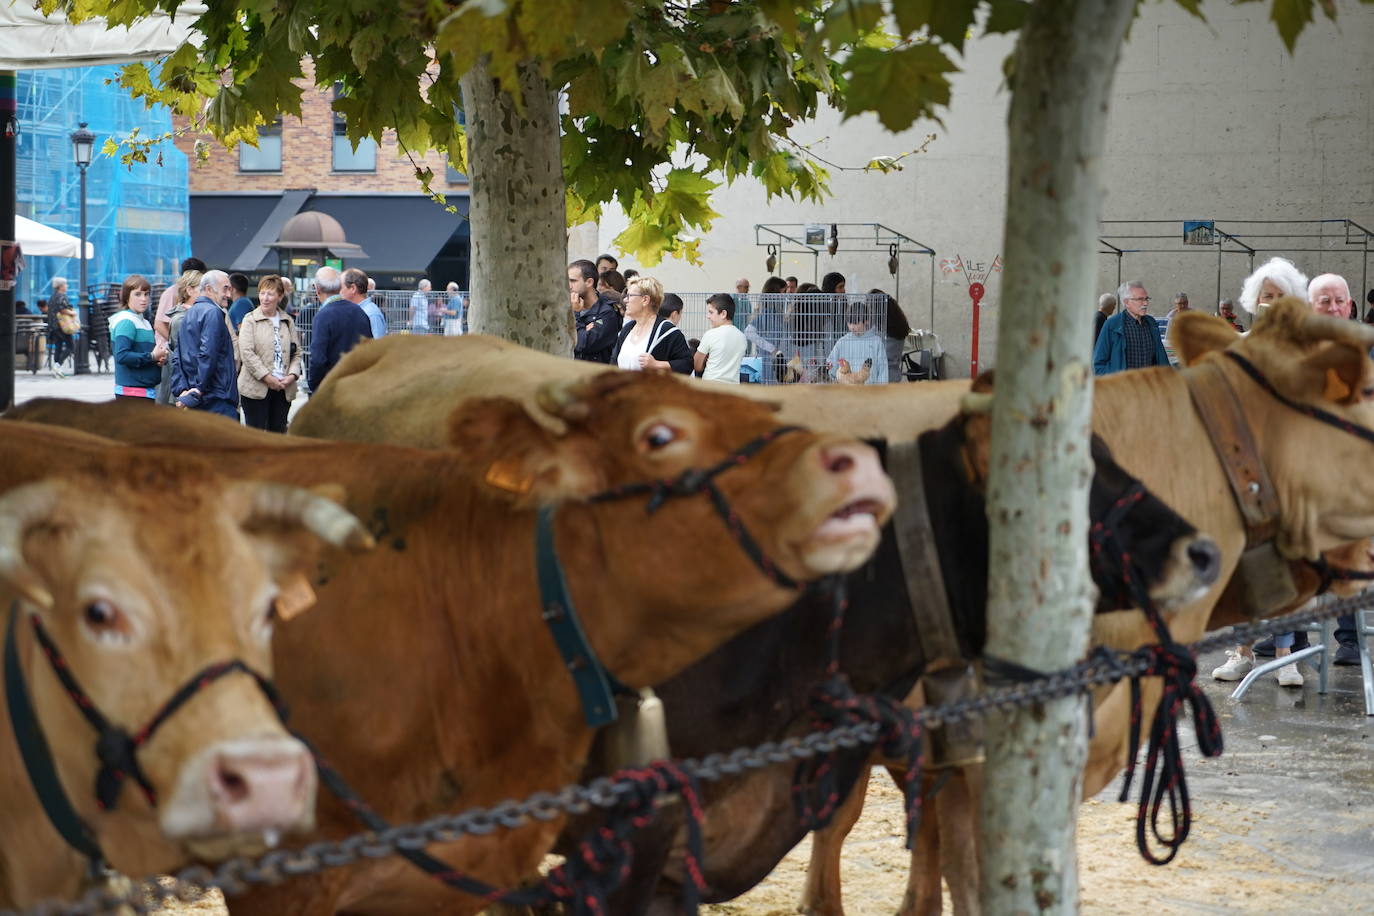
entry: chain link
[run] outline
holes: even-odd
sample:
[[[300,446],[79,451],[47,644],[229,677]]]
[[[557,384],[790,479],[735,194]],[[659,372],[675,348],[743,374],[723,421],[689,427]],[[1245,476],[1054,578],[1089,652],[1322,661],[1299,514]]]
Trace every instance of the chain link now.
[[[554,792],[538,792],[525,799],[434,818],[419,824],[401,825],[376,833],[359,833],[337,842],[318,842],[296,849],[278,849],[254,859],[229,859],[213,868],[192,865],[171,878],[144,880],[122,890],[96,887],[74,902],[46,902],[24,911],[0,910],[0,916],[95,916],[115,911],[149,913],[168,901],[195,902],[210,888],[219,888],[229,897],[258,885],[272,884],[394,854],[400,849],[421,849],[429,845],[520,827],[531,820],[548,821],[569,814],[583,814],[594,808],[611,809],[634,787],[603,776],[584,785],[571,785]],[[1078,664],[1025,683],[988,689],[980,695],[914,713],[923,728],[936,728],[986,714],[995,708],[1006,711],[1079,694],[1090,689],[1143,675],[1150,661],[1131,652],[1098,650]],[[681,762],[681,771],[697,779],[715,781],[725,777],[875,743],[880,726],[866,722]],[[1374,588],[1345,599],[1324,596],[1311,608],[1262,622],[1225,629],[1188,646],[1194,656],[1300,628],[1307,624],[1366,609],[1374,598]]]

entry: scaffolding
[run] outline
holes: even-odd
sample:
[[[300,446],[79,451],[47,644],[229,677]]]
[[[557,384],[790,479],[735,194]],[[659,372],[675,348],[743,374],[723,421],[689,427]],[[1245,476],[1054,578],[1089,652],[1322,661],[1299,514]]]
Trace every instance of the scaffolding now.
[[[132,169],[98,152],[107,137],[124,138],[136,127],[144,138],[172,130],[171,113],[163,107],[148,109],[117,85],[118,66],[23,71],[18,75],[17,213],[74,235],[79,234],[79,171],[74,161],[70,134],[82,120],[96,136],[96,153],[87,172],[88,239],[94,246],[95,258],[87,262],[88,290],[121,283],[128,274],[140,273],[156,286],[174,281],[181,260],[191,253],[186,155],[167,142],[158,150],[163,163],[135,164]],[[66,276],[74,293],[80,266],[77,258],[29,257],[14,294],[32,306],[50,293],[53,276]]]

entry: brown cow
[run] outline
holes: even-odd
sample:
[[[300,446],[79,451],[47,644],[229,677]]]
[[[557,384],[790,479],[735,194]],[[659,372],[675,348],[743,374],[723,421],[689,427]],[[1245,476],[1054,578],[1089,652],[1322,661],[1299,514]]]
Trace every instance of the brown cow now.
[[[516,398],[529,408],[531,415],[557,430],[557,420],[541,413],[534,397],[541,384],[616,372],[609,367],[540,353],[492,336],[471,335],[455,338],[391,335],[347,354],[333,370],[320,390],[295,414],[290,435],[440,448],[447,445],[448,415],[462,402],[473,397],[497,395]],[[843,429],[846,436],[908,441],[951,420],[958,411],[960,398],[970,389],[967,379],[907,385],[861,386],[792,386],[732,385],[729,392],[780,406],[779,420],[824,429]],[[719,393],[720,384],[693,379],[688,383]]]
[[[82,692],[109,722],[131,734],[150,721],[182,685],[212,665],[237,660],[270,677],[273,618],[303,611],[311,602],[304,574],[317,562],[316,537],[352,549],[368,545],[372,539],[355,519],[331,501],[292,487],[227,480],[193,457],[145,454],[101,440],[33,424],[6,422],[0,438],[0,598],[22,672],[12,696],[27,695],[33,718],[50,748],[65,793],[114,868],[140,876],[202,859],[262,850],[264,835],[312,827],[316,777],[309,755],[285,730],[255,681],[245,673],[229,673],[207,684],[152,732],[132,757],[157,802],[154,808],[138,785],[115,786],[108,811],[97,806],[96,732],[79,711],[37,643],[41,633],[57,651]],[[64,843],[40,805],[25,770],[6,703],[0,716],[0,806],[6,821],[0,840],[0,904],[19,907],[80,891],[85,860]]]
[[[1185,359],[1218,361],[1231,385],[1237,389],[1281,496],[1284,523],[1279,542],[1285,556],[1312,559],[1374,533],[1374,494],[1366,480],[1324,474],[1302,456],[1313,443],[1353,466],[1365,456],[1366,444],[1333,428],[1303,418],[1266,395],[1228,359],[1210,354],[1230,346],[1251,360],[1289,397],[1312,403],[1367,427],[1374,427],[1374,410],[1364,398],[1369,388],[1368,333],[1353,324],[1312,322],[1299,302],[1274,310],[1247,339],[1238,342],[1234,330],[1204,314],[1181,316],[1175,327],[1176,346]],[[1109,443],[1121,464],[1199,528],[1214,535],[1226,556],[1222,577],[1206,597],[1173,615],[1171,628],[1176,638],[1187,642],[1201,636],[1239,556],[1244,539],[1238,513],[1180,375],[1170,369],[1112,375],[1097,382],[1094,429]],[[814,426],[857,434],[910,435],[910,414],[919,414],[916,424],[928,423],[923,405],[934,400],[930,426],[953,414],[956,399],[924,386],[867,386],[851,389],[759,386],[753,393],[783,401],[783,416],[803,416]],[[485,383],[474,371],[486,366],[486,377],[517,385],[526,366],[544,378],[595,370],[476,339],[466,344],[464,357],[479,357],[485,347],[487,362],[448,371],[440,396],[421,407],[389,400],[415,434],[433,436],[442,425],[436,416]],[[1127,690],[1121,688],[1098,691],[1094,736],[1084,782],[1085,795],[1095,794],[1123,769],[1126,754]],[[390,386],[401,388],[430,380],[429,371],[406,372],[398,355],[381,362],[359,363],[350,402],[367,379],[372,385],[375,412]],[[1100,615],[1094,622],[1094,641],[1120,648],[1134,648],[1153,639],[1139,614]],[[375,413],[354,414],[346,404],[320,399],[310,429],[314,435],[368,435],[362,427]],[[1168,453],[1190,455],[1186,466],[1161,456],[1160,430],[1169,430]],[[1304,573],[1299,586],[1315,587],[1316,577]],[[915,409],[903,413],[893,402],[899,397]],[[1301,436],[1284,437],[1289,429],[1300,429]],[[366,374],[371,364],[387,371]],[[879,406],[863,410],[864,398]],[[1147,708],[1154,689],[1147,685]]]
[[[371,556],[326,568],[317,589],[331,612],[325,627],[308,616],[280,628],[276,644],[280,688],[294,712],[295,722],[384,817],[400,823],[556,787],[577,778],[593,736],[540,614],[534,574],[534,504],[561,500],[556,545],[594,650],[617,679],[633,687],[659,683],[743,628],[790,605],[797,592],[770,582],[740,549],[704,495],[672,498],[658,513],[645,514],[644,499],[584,505],[585,497],[614,485],[674,476],[690,468],[710,466],[779,425],[765,406],[655,376],[615,374],[581,387],[547,389],[540,403],[568,426],[564,435],[552,435],[509,399],[480,399],[467,404],[452,420],[453,450],[434,451],[342,443],[221,449],[185,430],[175,439],[224,472],[283,482],[311,480],[322,473],[347,485],[350,509],[371,521],[382,547]],[[768,556],[793,580],[853,569],[871,553],[894,499],[873,451],[852,440],[794,431],[717,477],[717,485]],[[366,863],[235,901],[235,909],[250,912],[476,912],[483,904],[449,891],[400,860]],[[510,884],[533,872],[561,826],[555,822],[439,846],[429,851],[493,883]],[[179,422],[170,411],[136,427],[115,409],[73,406],[68,421],[85,429],[134,439],[168,437],[148,427]],[[344,807],[326,800],[319,809],[320,835],[336,837],[358,829]],[[637,554],[660,544],[675,544],[676,560],[665,564]]]

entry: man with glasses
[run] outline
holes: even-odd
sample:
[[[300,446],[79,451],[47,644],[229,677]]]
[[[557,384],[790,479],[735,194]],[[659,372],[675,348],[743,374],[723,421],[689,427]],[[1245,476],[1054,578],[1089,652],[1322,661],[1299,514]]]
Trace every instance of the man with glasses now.
[[[1094,350],[1094,373],[1099,376],[1125,370],[1154,366],[1169,366],[1169,361],[1164,348],[1158,321],[1148,314],[1150,298],[1146,288],[1139,281],[1129,281],[1119,286],[1117,296],[1124,309],[1105,321]]]

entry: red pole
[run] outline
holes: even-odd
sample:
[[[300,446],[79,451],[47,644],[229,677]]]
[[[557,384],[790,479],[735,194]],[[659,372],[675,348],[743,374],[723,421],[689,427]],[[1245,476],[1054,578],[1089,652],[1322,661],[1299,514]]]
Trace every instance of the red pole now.
[[[979,282],[970,283],[969,290],[972,306],[971,357],[971,377],[976,378],[979,371],[978,349],[979,343],[979,304],[985,290],[983,284]]]

